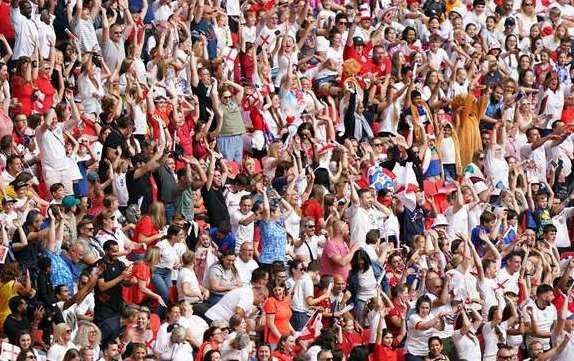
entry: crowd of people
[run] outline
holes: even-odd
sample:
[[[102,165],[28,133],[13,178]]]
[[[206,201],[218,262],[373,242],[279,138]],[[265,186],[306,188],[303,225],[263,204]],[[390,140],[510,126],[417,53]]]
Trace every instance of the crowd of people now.
[[[574,6],[567,0],[214,0],[13,0],[0,2],[0,327],[2,360],[93,361],[296,361],[537,361],[574,359],[574,216],[574,92]]]

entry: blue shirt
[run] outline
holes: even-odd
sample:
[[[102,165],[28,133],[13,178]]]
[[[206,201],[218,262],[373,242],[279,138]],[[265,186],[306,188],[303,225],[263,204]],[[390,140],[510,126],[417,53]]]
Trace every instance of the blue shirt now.
[[[285,262],[285,258],[287,238],[287,233],[283,221],[271,220],[261,220],[259,224],[260,225],[262,244],[262,250],[259,259],[260,262],[266,264],[270,264],[277,261]]]
[[[236,241],[235,237],[232,232],[230,232],[222,239],[217,238],[216,235],[218,228],[216,227],[211,227],[209,231],[209,234],[213,241],[217,244],[220,251],[224,251],[229,249],[231,250],[235,250],[235,245]]]
[[[73,277],[69,267],[68,266],[61,256],[61,250],[54,252],[48,249],[45,249],[46,254],[47,254],[51,261],[51,276],[52,284],[56,287],[60,285],[66,285],[71,294],[74,294],[75,285]]]

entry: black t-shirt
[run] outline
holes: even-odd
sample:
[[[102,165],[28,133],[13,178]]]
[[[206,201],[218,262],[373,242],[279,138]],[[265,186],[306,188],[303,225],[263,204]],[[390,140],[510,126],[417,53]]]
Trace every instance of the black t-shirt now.
[[[9,315],[4,322],[3,328],[5,336],[8,338],[10,343],[14,345],[18,345],[18,336],[21,332],[26,330],[31,331],[31,325],[28,319],[25,316],[22,320],[18,320],[11,315]]]
[[[211,225],[219,228],[225,223],[229,224],[230,220],[230,216],[225,201],[222,187],[216,190],[212,186],[209,191],[204,185],[201,190],[202,195],[209,219]]]
[[[206,109],[208,108],[212,109],[212,104],[210,96],[208,94],[208,88],[200,81],[197,87],[192,87],[192,91],[198,98],[200,114],[199,119],[204,122],[207,122],[209,115]],[[210,131],[214,130],[217,125],[216,122],[213,122]]]
[[[95,307],[94,311],[95,319],[98,322],[119,315],[123,307],[122,292],[122,285],[120,283],[104,292],[97,287],[95,289]],[[105,270],[100,276],[100,278],[107,282],[116,278],[126,269],[125,264],[118,260],[116,260],[111,263],[105,262]]]
[[[143,201],[140,208],[142,213],[146,213],[153,200],[152,190],[152,186],[149,179],[150,175],[147,173],[139,178],[135,179],[134,178],[135,169],[130,169],[126,174],[126,183],[129,195],[128,204],[138,204],[140,198],[143,197]]]

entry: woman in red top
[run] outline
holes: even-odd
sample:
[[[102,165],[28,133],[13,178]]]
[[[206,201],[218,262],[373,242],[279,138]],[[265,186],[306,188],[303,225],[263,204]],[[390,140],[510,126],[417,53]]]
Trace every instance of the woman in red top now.
[[[172,113],[172,120],[170,128],[170,131],[176,144],[180,146],[182,151],[182,155],[187,158],[191,158],[193,155],[193,147],[192,138],[194,134],[195,123],[194,119],[199,119],[199,105],[197,97],[195,95],[191,102],[184,101],[188,106],[186,111],[187,115],[177,111],[177,106]],[[176,164],[176,169],[185,168],[185,162],[178,160]],[[183,107],[181,111],[184,111]]]
[[[155,245],[158,240],[162,238],[162,234],[160,232],[166,224],[165,209],[163,203],[159,202],[153,202],[150,207],[149,214],[142,216],[136,225],[134,232],[134,242],[139,243],[143,243],[150,247]],[[134,249],[132,252],[136,259],[142,259],[144,251],[141,249]]]
[[[34,79],[37,75],[38,70],[37,65],[34,68],[32,60],[29,57],[23,56],[18,59],[16,66],[16,71],[11,81],[12,96],[18,104],[14,106],[13,113],[16,114],[24,114],[28,116],[32,114],[33,104],[33,98],[35,90],[34,85]]]
[[[284,283],[277,280],[272,287],[272,296],[266,300],[263,306],[266,315],[265,334],[265,341],[273,345],[277,344],[281,336],[296,332],[290,324],[291,315],[292,317],[291,306],[291,299],[286,294],[286,287]]]
[[[160,261],[160,249],[157,247],[149,247],[145,253],[144,259],[136,261],[133,265],[130,281],[130,286],[124,286],[122,290],[122,299],[128,304],[142,305],[143,301],[154,300],[164,307],[167,307],[159,294],[155,293],[150,289],[151,281],[151,276],[153,269]]]
[[[289,334],[290,335],[284,335],[279,339],[276,350],[271,355],[279,361],[292,361],[295,354],[293,350],[294,350],[295,346],[295,339],[293,335]]]
[[[36,88],[38,91],[42,93],[42,96],[37,99],[42,105],[36,110],[41,114],[45,114],[53,105],[55,100],[56,90],[52,84],[53,61],[50,58],[50,60],[42,62],[42,65],[38,72],[38,76],[35,82]],[[57,99],[61,98],[61,94],[58,94]],[[52,49],[51,54],[54,54],[54,49]],[[64,87],[61,87],[62,91],[63,91]],[[62,84],[64,79],[61,79]],[[52,58],[55,55],[51,55]]]
[[[357,330],[354,318],[350,313],[343,314],[342,321],[338,322],[336,326],[338,333],[338,339],[339,347],[345,355],[350,355],[351,350],[355,347],[363,344],[363,335]]]
[[[385,308],[382,308],[377,327],[377,332],[374,353],[371,358],[371,361],[401,361],[404,359],[403,350],[397,347],[399,346],[406,334],[406,322],[403,321],[399,332],[395,337],[388,329],[384,328],[385,324],[384,320],[385,316]]]
[[[199,348],[197,352],[195,357],[195,361],[203,361],[204,357],[206,353],[212,350],[218,350],[224,341],[223,331],[219,327],[212,326],[205,331],[202,344]]]
[[[392,288],[391,291],[392,302],[394,306],[388,313],[386,316],[387,329],[394,337],[398,337],[401,328],[405,323],[406,316],[408,309],[408,296],[409,298],[408,288],[406,284],[401,284]]]

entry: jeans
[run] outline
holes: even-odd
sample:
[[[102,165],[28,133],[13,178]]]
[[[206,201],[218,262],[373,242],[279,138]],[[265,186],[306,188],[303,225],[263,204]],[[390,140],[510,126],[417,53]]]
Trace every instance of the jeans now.
[[[364,313],[366,302],[361,300],[357,299],[354,305],[354,310],[353,310],[355,317],[355,318],[359,323],[361,326],[365,326],[364,324],[365,320]]]
[[[238,164],[242,164],[243,154],[243,147],[244,149],[243,140],[243,135],[233,135],[229,136],[217,136],[217,146],[220,152],[226,160],[234,161]]]
[[[211,306],[215,305],[220,300],[222,299],[224,295],[211,293],[207,301],[207,304]]]
[[[306,312],[301,312],[292,310],[291,324],[295,331],[301,331],[307,322],[309,318],[309,317]]]
[[[167,223],[170,224],[176,212],[176,207],[174,203],[165,203],[165,210]]]
[[[152,275],[152,283],[156,291],[162,298],[165,303],[169,305],[169,299],[170,289],[172,286],[171,274],[172,270],[168,268],[162,268],[156,267]],[[166,310],[163,306],[159,305],[157,312],[160,317],[164,314]]]

